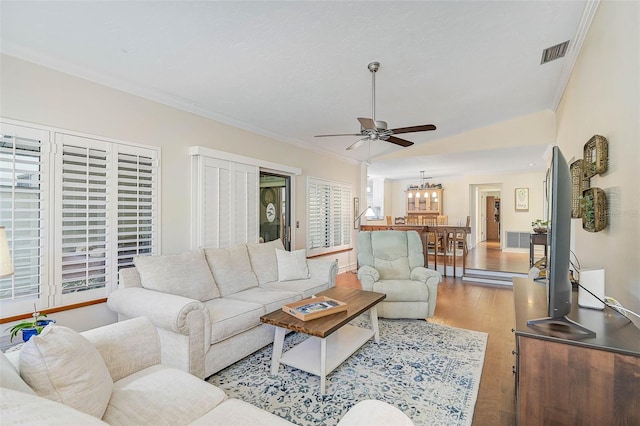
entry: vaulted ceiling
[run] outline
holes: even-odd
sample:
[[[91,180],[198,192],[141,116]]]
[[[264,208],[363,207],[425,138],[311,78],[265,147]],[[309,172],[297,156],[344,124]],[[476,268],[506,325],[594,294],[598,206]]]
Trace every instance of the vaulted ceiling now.
[[[366,65],[375,60],[382,64],[376,76],[376,119],[387,121],[392,128],[435,123],[437,131],[403,134],[402,138],[421,144],[540,111],[556,109],[595,6],[593,1],[442,1],[408,2],[250,1],[232,2],[200,1],[1,1],[1,52],[88,79],[281,140],[356,161],[374,160],[372,166],[384,166],[389,178],[402,179],[427,169],[419,158],[406,162],[395,160],[376,163],[375,158],[404,149],[380,140],[351,151],[344,150],[358,137],[314,138],[318,134],[355,133],[361,131],[356,117],[372,117],[371,75]],[[569,44],[566,57],[541,65],[542,50],[568,40]],[[478,168],[497,168],[496,155],[483,155],[487,162],[480,167],[480,156],[474,155]],[[438,161],[468,161],[463,152],[451,157],[440,151]],[[523,155],[542,154],[544,145],[521,150]]]

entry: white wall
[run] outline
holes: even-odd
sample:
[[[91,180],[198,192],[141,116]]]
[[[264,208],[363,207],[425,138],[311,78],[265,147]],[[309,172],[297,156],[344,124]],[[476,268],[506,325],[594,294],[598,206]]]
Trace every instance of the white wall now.
[[[584,144],[595,134],[605,136],[609,142],[609,170],[602,175],[592,178],[591,185],[606,191],[609,207],[609,223],[605,230],[591,234],[582,229],[580,220],[572,220],[572,227],[575,252],[583,268],[590,267],[605,267],[606,294],[617,299],[627,308],[640,313],[640,99],[640,2],[624,2],[602,1],[600,5],[585,41],[557,113],[557,143],[568,160],[572,157],[581,158]]]
[[[295,248],[304,248],[306,243],[306,177],[311,176],[344,182],[351,185],[356,195],[360,187],[360,166],[334,157],[285,143],[117,90],[8,56],[2,55],[0,59],[0,85],[2,92],[0,99],[0,113],[2,117],[45,125],[143,144],[162,147],[161,178],[162,189],[161,198],[161,254],[178,253],[190,249],[190,158],[187,152],[190,146],[197,145],[303,169],[301,175],[295,178],[295,213],[294,222],[299,221],[300,229],[293,229]],[[102,304],[100,308],[83,309],[87,315],[104,323],[114,320],[113,315]],[[55,318],[64,318],[64,324],[81,330],[84,324],[96,325],[89,319],[80,321],[75,313],[55,314]],[[342,264],[348,263],[349,253],[334,255]]]
[[[498,123],[494,123],[485,127],[468,131],[464,133],[418,145],[414,145],[377,158],[373,161],[378,161],[386,159],[405,158],[417,156],[439,154],[496,149],[501,148],[553,144],[555,140],[555,115],[552,111],[546,110]]]

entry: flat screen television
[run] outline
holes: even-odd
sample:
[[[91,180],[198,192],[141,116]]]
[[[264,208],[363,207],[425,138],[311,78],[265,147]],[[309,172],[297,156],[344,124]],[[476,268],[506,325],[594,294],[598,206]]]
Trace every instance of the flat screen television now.
[[[546,318],[528,320],[528,325],[544,329],[550,333],[564,333],[595,337],[595,333],[566,317],[571,312],[572,300],[572,285],[569,278],[571,228],[572,184],[570,170],[568,163],[560,150],[557,146],[553,146],[550,166],[547,172],[545,195],[547,199],[548,212],[547,216],[549,223],[547,238],[548,251],[546,284],[547,290],[548,309]]]

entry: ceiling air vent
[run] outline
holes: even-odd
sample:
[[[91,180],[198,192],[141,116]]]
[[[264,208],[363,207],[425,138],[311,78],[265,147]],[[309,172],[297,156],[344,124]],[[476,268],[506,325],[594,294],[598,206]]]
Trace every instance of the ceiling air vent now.
[[[565,56],[569,44],[569,40],[564,42],[548,48],[544,49],[542,55],[541,64],[544,64],[554,60]]]

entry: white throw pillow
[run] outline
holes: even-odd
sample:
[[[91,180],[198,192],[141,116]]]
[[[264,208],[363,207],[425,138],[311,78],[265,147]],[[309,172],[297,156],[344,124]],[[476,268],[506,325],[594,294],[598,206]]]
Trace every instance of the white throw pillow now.
[[[34,336],[22,347],[19,358],[20,374],[25,381],[38,395],[63,404],[101,419],[110,400],[113,387],[113,382],[107,367],[96,347],[91,344],[88,340],[76,332],[66,327],[50,325],[44,329],[40,335]]]
[[[306,251],[303,249],[290,252],[282,250],[275,250],[278,269],[278,281],[286,281],[309,278],[309,271],[306,258]]]
[[[181,296],[200,301],[206,301],[220,296],[218,288],[210,270],[203,252],[199,250],[193,250],[181,254],[157,256],[134,256],[134,263],[140,276],[141,284],[144,288],[170,294]]]

